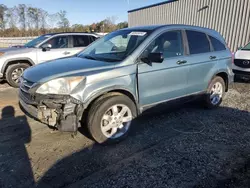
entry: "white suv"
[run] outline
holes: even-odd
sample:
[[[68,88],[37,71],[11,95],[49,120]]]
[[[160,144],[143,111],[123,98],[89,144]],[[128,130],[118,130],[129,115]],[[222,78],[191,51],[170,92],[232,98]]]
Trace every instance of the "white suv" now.
[[[39,37],[29,42],[23,46],[19,48],[15,47],[0,49],[0,80],[6,79],[9,84],[14,87],[18,87],[18,81],[20,76],[25,69],[33,65],[47,61],[65,57],[71,56],[81,51],[87,46],[101,36],[93,33],[52,33],[50,34],[46,34]]]
[[[245,78],[250,79],[250,43],[248,43],[245,47],[239,48],[239,50],[235,53],[234,57],[233,72],[235,73],[235,77],[238,78]]]

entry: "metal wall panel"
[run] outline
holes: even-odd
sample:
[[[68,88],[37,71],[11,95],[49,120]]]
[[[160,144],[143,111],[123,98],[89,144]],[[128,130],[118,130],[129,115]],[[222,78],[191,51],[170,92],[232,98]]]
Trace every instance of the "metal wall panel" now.
[[[163,4],[133,11],[129,11],[128,15],[129,27],[136,26],[146,25],[165,24],[184,24],[193,25],[210,28],[215,30],[222,34],[232,51],[236,51],[238,47],[244,45],[250,41],[250,0],[179,0],[179,1],[168,3]]]

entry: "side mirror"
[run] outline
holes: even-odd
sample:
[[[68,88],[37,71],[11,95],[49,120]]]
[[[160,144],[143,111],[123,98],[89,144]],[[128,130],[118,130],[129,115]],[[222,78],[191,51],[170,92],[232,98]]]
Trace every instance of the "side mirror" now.
[[[50,51],[50,50],[52,47],[52,45],[47,43],[47,44],[42,45],[42,51]]]
[[[164,59],[163,54],[162,52],[157,52],[159,53],[151,53],[148,55],[148,59],[150,62],[161,63],[162,63]]]

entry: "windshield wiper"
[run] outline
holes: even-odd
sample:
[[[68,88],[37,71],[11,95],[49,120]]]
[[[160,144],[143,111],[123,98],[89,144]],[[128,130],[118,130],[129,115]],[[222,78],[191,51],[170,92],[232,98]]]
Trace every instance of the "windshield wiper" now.
[[[121,59],[117,59],[107,58],[103,58],[103,61],[110,62],[117,62],[121,61]]]
[[[95,60],[97,59],[93,57],[88,55],[84,55],[86,56],[83,56],[83,58],[94,60]]]

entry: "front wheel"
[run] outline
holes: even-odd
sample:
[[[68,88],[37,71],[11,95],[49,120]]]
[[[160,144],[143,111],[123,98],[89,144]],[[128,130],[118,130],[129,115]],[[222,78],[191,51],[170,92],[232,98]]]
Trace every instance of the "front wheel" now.
[[[223,78],[216,76],[211,81],[208,87],[205,97],[204,96],[205,106],[208,108],[215,108],[219,106],[222,102],[223,98],[225,94],[225,80],[224,82]]]
[[[132,120],[136,117],[136,108],[134,103],[131,99],[126,96],[122,95],[116,95],[118,96],[107,97],[93,104],[89,112],[87,123],[88,129],[90,133],[94,140],[101,144],[106,144],[115,143],[120,141],[126,138],[131,127]]]
[[[27,64],[21,63],[19,64],[15,64],[11,65],[7,68],[6,75],[6,79],[10,86],[15,87],[15,88],[19,87],[19,79],[22,74],[24,71],[24,70],[28,68],[30,66]]]

